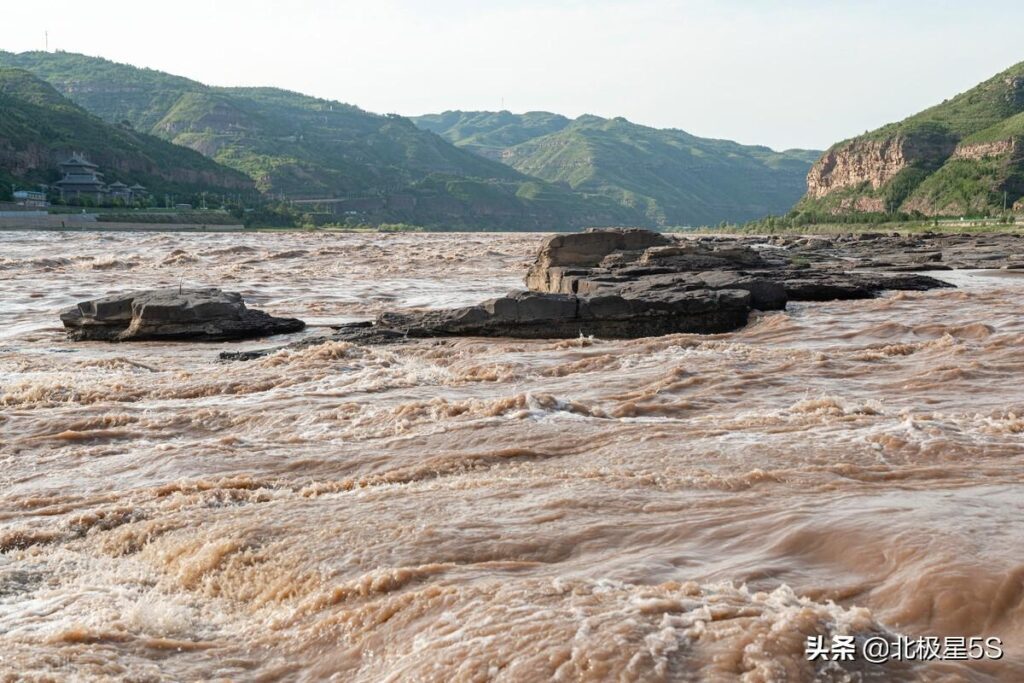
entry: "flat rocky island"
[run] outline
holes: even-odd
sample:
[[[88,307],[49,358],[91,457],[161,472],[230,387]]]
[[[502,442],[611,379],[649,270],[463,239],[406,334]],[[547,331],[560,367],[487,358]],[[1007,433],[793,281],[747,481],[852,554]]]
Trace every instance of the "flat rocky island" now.
[[[273,317],[262,311],[247,308],[240,294],[213,288],[192,289],[167,288],[129,292],[82,302],[62,312],[60,317],[71,339],[78,341],[116,341],[183,340],[218,341],[251,338],[298,331],[304,328],[304,322],[298,319]]]
[[[789,301],[818,301],[871,298],[886,290],[924,290],[953,286],[921,272],[969,268],[1024,268],[1024,240],[1015,235],[941,235],[851,234],[832,237],[804,236],[672,236],[640,229],[595,229],[587,232],[553,236],[543,244],[525,279],[526,289],[471,306],[452,309],[383,313],[376,320],[337,326],[332,335],[298,342],[303,346],[333,339],[364,344],[392,343],[417,338],[465,336],[529,338],[567,338],[590,335],[607,338],[633,338],[675,333],[722,333],[745,326],[751,311],[784,310]],[[264,354],[260,351],[222,354],[225,359],[245,359]]]

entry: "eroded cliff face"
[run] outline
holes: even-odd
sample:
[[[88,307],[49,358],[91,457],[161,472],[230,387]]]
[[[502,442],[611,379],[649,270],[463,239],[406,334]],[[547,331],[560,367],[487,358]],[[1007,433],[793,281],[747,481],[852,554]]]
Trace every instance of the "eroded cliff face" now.
[[[31,144],[21,148],[16,148],[11,141],[0,137],[0,167],[15,177],[20,177],[37,169],[44,168],[49,164],[50,158],[49,150],[40,145]]]
[[[952,154],[955,145],[952,141],[898,135],[891,138],[876,140],[857,139],[829,150],[813,165],[808,175],[808,196],[818,199],[838,190],[860,187],[867,182],[875,191],[903,170],[915,163],[937,164]]]
[[[985,143],[965,144],[958,145],[952,155],[954,159],[971,159],[975,160],[992,157],[1015,155],[1021,151],[1020,141],[1015,138],[1000,140]]]

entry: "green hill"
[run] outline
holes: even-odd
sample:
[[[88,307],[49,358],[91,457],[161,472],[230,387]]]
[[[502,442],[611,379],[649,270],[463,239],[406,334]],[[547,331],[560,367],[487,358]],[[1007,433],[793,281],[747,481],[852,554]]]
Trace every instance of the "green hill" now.
[[[88,111],[109,122],[125,121],[135,128],[199,152],[250,177],[262,193],[298,200],[316,200],[319,206],[370,221],[407,222],[430,226],[508,229],[567,229],[595,225],[637,224],[645,221],[636,213],[602,196],[593,197],[528,177],[504,165],[459,148],[402,117],[375,115],[353,106],[272,88],[214,88],[188,79],[77,54],[33,52],[18,54],[0,52],[0,64],[28,69]]]
[[[785,211],[803,194],[805,177],[818,151],[792,150],[779,153],[765,147],[742,145],[731,141],[700,138],[678,130],[662,130],[634,124],[622,118],[608,119],[586,115],[573,120],[540,111],[517,116],[506,112],[447,112],[415,118],[416,124],[440,134],[455,144],[502,161],[519,171],[584,192],[603,195],[640,212],[650,221],[659,225],[711,224],[723,221],[742,221]]]
[[[53,87],[24,70],[0,68],[0,186],[6,189],[12,184],[27,187],[59,180],[57,164],[75,152],[81,152],[103,169],[109,181],[139,182],[155,193],[191,194],[205,191],[235,193],[253,190],[253,184],[246,176],[216,163],[191,150],[174,145],[126,126],[109,124],[83,110],[58,93]]]
[[[441,114],[432,114],[411,118],[417,126],[438,134],[460,147],[481,155],[500,161],[505,150],[511,147],[535,138],[562,130],[572,122],[570,118],[546,112],[528,112],[519,116],[508,111],[494,112],[477,112],[447,111]]]
[[[938,216],[981,215],[1000,211],[1024,198],[1024,63],[1020,63],[967,91],[904,120],[834,145],[814,165],[808,177],[808,192],[796,209],[829,214],[912,212]]]

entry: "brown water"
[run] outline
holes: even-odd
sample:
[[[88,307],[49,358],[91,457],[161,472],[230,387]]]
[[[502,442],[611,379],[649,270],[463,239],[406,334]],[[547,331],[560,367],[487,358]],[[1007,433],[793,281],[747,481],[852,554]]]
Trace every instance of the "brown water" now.
[[[81,299],[140,286],[213,284],[241,291],[252,305],[321,325],[370,316],[387,308],[465,304],[515,288],[541,239],[538,235],[248,235],[0,233],[0,679],[18,680],[587,681],[1024,680],[1024,484],[1024,322],[1019,311],[1024,278],[942,273],[960,289],[891,295],[874,301],[792,305],[733,334],[620,341],[431,340],[369,349],[336,342],[246,363],[219,363],[217,351],[269,344],[69,344],[58,327],[58,309]],[[909,635],[1000,636],[1007,654],[999,661],[813,666],[803,656],[807,635],[874,634],[883,630]]]

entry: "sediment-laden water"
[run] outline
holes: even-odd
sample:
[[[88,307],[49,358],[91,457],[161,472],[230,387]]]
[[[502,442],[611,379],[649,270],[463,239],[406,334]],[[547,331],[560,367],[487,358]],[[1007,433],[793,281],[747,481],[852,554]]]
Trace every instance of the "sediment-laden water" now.
[[[1024,680],[1024,318],[1020,315],[1024,277],[963,272],[939,274],[960,288],[862,301],[791,305],[732,334],[617,341],[430,340],[373,349],[335,342],[243,363],[217,362],[218,350],[267,347],[267,340],[243,344],[69,343],[59,329],[58,310],[79,300],[131,288],[209,284],[243,292],[250,305],[320,325],[369,317],[388,308],[466,304],[515,288],[542,238],[537,235],[261,235],[0,233],[0,680],[593,681]],[[807,637],[998,636],[1004,642],[1002,659],[916,662],[806,661]]]

